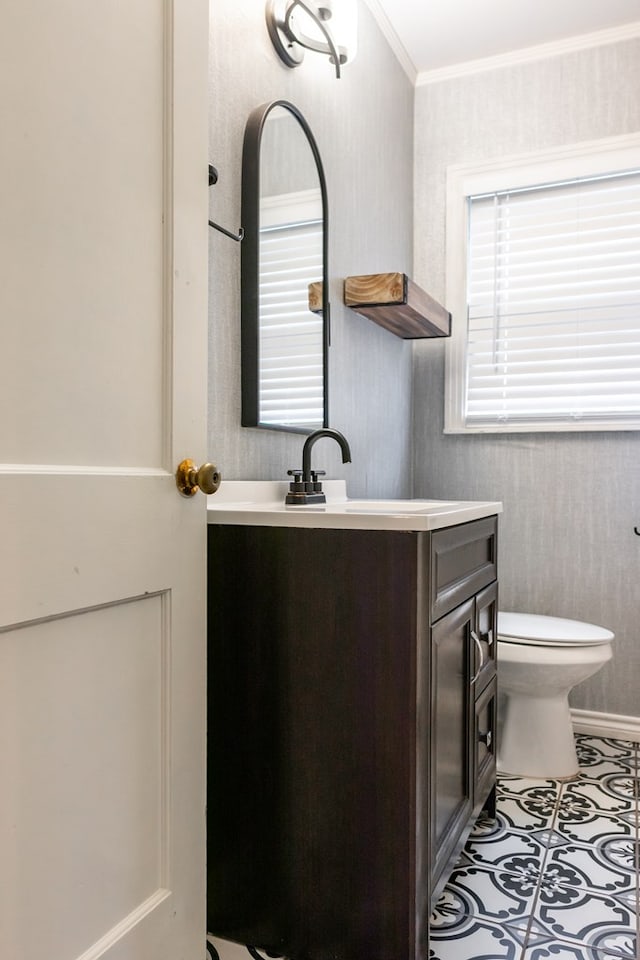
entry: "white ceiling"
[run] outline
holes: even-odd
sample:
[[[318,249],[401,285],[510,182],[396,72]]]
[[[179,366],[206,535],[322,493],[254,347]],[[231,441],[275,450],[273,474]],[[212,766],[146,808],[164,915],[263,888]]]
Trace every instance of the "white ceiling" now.
[[[635,24],[640,28],[640,0],[365,0],[382,27],[408,73],[418,75],[464,63],[503,55],[544,44],[565,43],[571,38]]]

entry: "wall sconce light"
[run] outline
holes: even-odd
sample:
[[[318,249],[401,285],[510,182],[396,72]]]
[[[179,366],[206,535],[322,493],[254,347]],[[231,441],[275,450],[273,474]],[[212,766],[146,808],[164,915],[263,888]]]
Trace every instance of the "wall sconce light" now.
[[[357,43],[357,0],[266,0],[266,23],[271,40],[280,58],[288,67],[296,67],[303,61],[305,48],[326,55],[335,67],[337,79],[341,77],[341,65],[354,59]]]

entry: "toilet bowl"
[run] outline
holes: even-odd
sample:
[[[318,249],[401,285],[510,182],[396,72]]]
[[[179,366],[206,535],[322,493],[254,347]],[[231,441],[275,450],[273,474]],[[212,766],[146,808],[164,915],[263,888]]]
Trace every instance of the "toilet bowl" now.
[[[569,692],[576,685],[596,673],[612,656],[613,632],[595,625],[561,618],[510,612],[498,612],[499,730],[497,765],[499,772],[534,778],[573,779],[579,772],[568,699]]]

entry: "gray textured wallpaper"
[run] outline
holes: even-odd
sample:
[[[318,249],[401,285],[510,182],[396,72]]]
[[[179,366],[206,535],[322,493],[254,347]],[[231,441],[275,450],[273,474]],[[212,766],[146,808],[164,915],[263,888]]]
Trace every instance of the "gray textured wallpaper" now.
[[[640,432],[561,434],[520,434],[460,437],[443,435],[443,346],[419,343],[414,350],[414,496],[502,499],[504,507],[500,530],[500,608],[584,619],[615,630],[614,659],[599,674],[575,689],[570,702],[579,708],[640,717],[640,540],[632,530],[640,521]],[[421,87],[416,90],[415,137],[415,279],[442,300],[445,292],[445,179],[447,166],[640,130],[640,41],[635,40]]]
[[[347,275],[388,271],[411,272],[413,208],[413,89],[364,4],[360,3],[359,46],[357,60],[345,67],[340,81],[326,58],[309,53],[301,66],[293,70],[283,65],[272,48],[265,25],[265,0],[211,0],[210,113],[210,160],[219,170],[219,181],[210,194],[210,218],[235,231],[240,224],[241,158],[245,123],[254,106],[276,99],[289,99],[304,113],[321,151],[328,189],[330,237],[330,293],[332,316],[332,343],[330,352],[329,423],[344,433],[352,446],[353,464],[342,466],[337,445],[324,439],[314,449],[314,466],[327,469],[328,476],[346,477],[351,496],[409,496],[411,491],[411,345],[342,306],[342,282]],[[240,427],[240,246],[218,233],[210,232],[209,455],[228,479],[286,479],[287,468],[300,466],[303,436]]]

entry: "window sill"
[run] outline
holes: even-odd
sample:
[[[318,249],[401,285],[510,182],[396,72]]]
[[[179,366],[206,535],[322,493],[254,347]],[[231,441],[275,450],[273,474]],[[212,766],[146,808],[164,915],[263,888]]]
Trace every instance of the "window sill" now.
[[[579,421],[574,424],[564,423],[537,423],[525,424],[521,423],[501,424],[487,424],[472,426],[458,426],[446,425],[443,430],[444,435],[474,435],[516,433],[559,433],[640,431],[640,419],[624,423],[607,421],[595,422],[596,421],[586,422]]]

